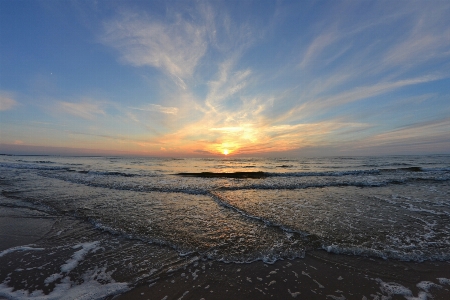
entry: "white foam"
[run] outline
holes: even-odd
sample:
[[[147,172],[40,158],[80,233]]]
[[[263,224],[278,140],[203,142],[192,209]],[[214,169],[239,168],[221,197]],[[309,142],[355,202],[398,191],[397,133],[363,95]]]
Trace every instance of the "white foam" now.
[[[433,287],[442,288],[442,286],[429,281],[422,281],[415,285],[423,291],[419,291],[418,296],[414,296],[411,290],[397,283],[393,282],[388,283],[384,282],[380,279],[376,279],[377,282],[379,282],[381,291],[388,296],[388,299],[391,299],[392,296],[397,295],[404,296],[405,299],[410,300],[426,300],[429,298],[427,297],[434,298],[429,292],[430,288]],[[438,280],[442,283],[439,279]]]
[[[31,245],[29,246],[19,246],[10,248],[5,250],[1,252],[0,253],[0,257],[2,257],[7,254],[17,251],[41,251],[46,249],[44,248],[36,248],[30,247]]]
[[[71,259],[67,260],[65,264],[61,266],[61,272],[66,273],[68,273],[73,270],[84,257],[92,250],[96,249],[99,243],[99,241],[94,241],[94,242],[79,244],[73,247],[75,249],[82,247],[82,249],[74,253],[74,254]]]
[[[422,281],[416,285],[419,288],[427,292],[429,292],[430,288],[433,287],[442,288],[442,286],[429,281]]]
[[[195,280],[198,278],[197,272],[201,271],[198,269],[195,270],[195,271],[191,273],[194,281]]]
[[[293,298],[295,298],[300,294],[302,293],[300,292],[291,292],[289,288],[288,291]]]
[[[406,297],[408,296],[409,297],[413,296],[411,290],[401,285],[394,282],[387,283],[382,281],[381,279],[377,279],[376,281],[380,283],[380,288],[382,291],[390,296],[395,295],[401,295]]]
[[[129,288],[127,283],[115,283],[101,284],[94,280],[86,281],[76,286],[74,282],[71,282],[69,277],[64,277],[61,283],[56,285],[54,290],[50,294],[46,295],[40,290],[36,290],[31,293],[27,290],[17,290],[13,291],[14,287],[9,287],[4,283],[0,283],[0,296],[5,298],[21,300],[23,299],[46,300],[66,299],[69,300],[85,300],[102,299],[108,296],[120,294],[128,290]]]
[[[112,296],[123,293],[129,289],[128,283],[117,283],[111,277],[112,271],[106,273],[106,267],[102,268],[94,267],[90,269],[82,275],[82,283],[72,282],[68,274],[71,271],[80,263],[89,252],[98,249],[99,241],[94,242],[79,244],[73,247],[74,249],[82,248],[73,254],[71,259],[67,260],[65,264],[61,266],[61,273],[55,273],[47,277],[43,282],[47,285],[61,279],[55,286],[53,290],[46,296],[42,290],[35,290],[31,292],[26,288],[22,290],[14,290],[14,287],[8,286],[8,281],[0,282],[0,297],[19,300],[26,299],[44,300],[63,299],[72,299],[83,300],[102,299],[108,296]],[[8,249],[2,252],[1,256],[14,251],[39,250],[45,250],[42,248],[34,248],[22,246]]]
[[[450,285],[450,279],[444,278],[437,278],[440,284],[445,284]]]
[[[332,295],[328,295],[325,297],[329,298],[328,297],[333,299],[336,300],[346,300],[345,296],[341,295],[340,297]]]
[[[318,283],[319,288],[326,288],[324,286],[314,279],[313,280],[317,285]]]
[[[183,299],[183,297],[187,295],[189,292],[190,291],[185,291],[181,297],[177,299],[179,300]]]
[[[44,283],[47,284],[48,284],[57,280],[58,279],[64,277],[59,273],[55,273],[51,275],[45,279]]]
[[[404,297],[408,300],[427,300],[429,294],[423,291],[420,291],[417,297],[411,296],[406,296]]]
[[[303,271],[302,270],[302,275],[304,275],[310,278],[312,277],[307,273]]]

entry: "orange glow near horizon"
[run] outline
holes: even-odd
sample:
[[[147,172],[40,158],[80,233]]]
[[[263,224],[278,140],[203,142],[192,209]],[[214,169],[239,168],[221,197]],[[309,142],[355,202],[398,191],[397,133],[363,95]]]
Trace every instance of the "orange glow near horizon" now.
[[[224,142],[220,144],[217,144],[211,146],[209,151],[212,153],[215,153],[227,156],[228,155],[230,155],[240,148],[240,147],[237,143],[231,142]]]

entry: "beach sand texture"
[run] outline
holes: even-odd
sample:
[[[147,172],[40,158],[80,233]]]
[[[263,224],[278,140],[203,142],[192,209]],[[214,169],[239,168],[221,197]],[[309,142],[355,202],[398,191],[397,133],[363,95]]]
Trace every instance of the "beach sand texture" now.
[[[34,217],[32,223],[28,220],[33,211],[25,209],[2,208],[2,222],[7,221],[9,228],[16,228],[14,239],[3,231],[0,237],[0,245],[9,245],[0,254],[0,280],[8,282],[15,290],[1,286],[0,299],[20,299],[35,298],[36,291],[44,291],[38,299],[46,299],[45,292],[49,292],[48,298],[67,299],[79,297],[83,299],[168,299],[352,299],[441,299],[448,299],[450,292],[449,274],[450,262],[403,262],[352,256],[331,254],[324,251],[309,251],[304,258],[289,260],[280,260],[273,264],[258,262],[247,264],[223,263],[199,259],[178,268],[175,262],[174,269],[157,273],[134,285],[114,284],[112,278],[118,281],[129,279],[128,272],[135,272],[136,268],[126,263],[126,254],[136,254],[136,248],[141,248],[137,252],[141,255],[136,263],[141,273],[150,272],[155,269],[142,269],[148,259],[152,260],[159,253],[150,245],[127,241],[100,230],[93,231],[76,219],[61,222],[51,216],[45,215]],[[108,268],[101,257],[112,254],[125,260],[110,270],[121,268],[108,276]],[[81,276],[83,282],[78,282],[80,289],[70,285],[58,287],[57,281],[64,282]],[[113,239],[117,248],[101,249],[102,245],[110,244]],[[94,242],[82,243],[85,239],[80,236],[81,231],[90,241],[94,237]],[[46,260],[36,256],[44,254],[52,258]],[[99,284],[102,276],[106,283],[103,287]],[[73,275],[62,270],[72,268]],[[65,226],[66,233],[60,233]],[[76,244],[84,247],[73,248]]]

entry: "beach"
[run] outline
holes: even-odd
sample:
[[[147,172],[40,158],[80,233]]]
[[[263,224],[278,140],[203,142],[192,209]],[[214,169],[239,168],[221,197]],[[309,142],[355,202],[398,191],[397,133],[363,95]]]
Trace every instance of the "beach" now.
[[[0,298],[7,299],[312,299],[448,299],[450,294],[449,225],[449,200],[447,158],[409,158],[367,158],[363,160],[331,159],[311,161],[245,160],[226,161],[214,160],[159,160],[115,158],[19,157],[3,158],[0,182]],[[367,170],[369,163],[378,167]]]
[[[354,257],[341,257],[321,251],[314,251],[308,254],[302,259],[279,261],[273,264],[265,264],[261,262],[257,262],[246,265],[200,262],[177,272],[148,285],[141,285],[115,299],[250,299],[406,299],[448,299],[450,292],[449,281],[442,278],[448,278],[449,262],[421,263],[413,263],[397,262]]]
[[[329,1],[123,0],[20,0],[0,0],[0,217],[0,300],[217,300],[304,299],[347,300],[450,300],[450,0],[370,1],[343,0]]]
[[[104,297],[118,299],[277,299],[383,299],[391,299],[413,297],[420,299],[447,299],[450,294],[450,282],[449,278],[450,262],[406,262],[333,254],[323,251],[314,250],[306,253],[305,257],[291,260],[280,260],[271,265],[260,261],[246,264],[220,263],[205,259],[199,259],[178,269],[164,273],[160,273],[143,283],[121,289],[119,294],[115,296],[115,291]],[[0,238],[1,250],[16,249],[0,256],[3,266],[10,264],[8,268],[1,268],[1,278],[5,278],[5,272],[17,272],[18,267],[28,265],[16,260],[23,260],[27,250],[27,244],[30,249],[48,248],[49,243],[47,239],[53,239],[51,227],[57,222],[57,218],[41,214],[37,216],[32,210],[12,208],[2,208],[2,223],[7,222],[9,227],[15,230],[7,235],[2,227]],[[28,298],[17,293],[7,294],[2,290],[3,299]],[[39,290],[46,290],[42,275],[40,281],[36,280],[33,286]],[[83,299],[90,299],[89,291],[85,290],[75,294]],[[29,274],[29,278],[39,277],[40,270],[36,269]],[[96,237],[112,235],[97,229]],[[60,253],[59,261],[70,259],[70,255]],[[30,286],[17,283],[16,288],[21,289]],[[66,290],[68,297],[73,292]],[[83,241],[71,241],[75,244]]]

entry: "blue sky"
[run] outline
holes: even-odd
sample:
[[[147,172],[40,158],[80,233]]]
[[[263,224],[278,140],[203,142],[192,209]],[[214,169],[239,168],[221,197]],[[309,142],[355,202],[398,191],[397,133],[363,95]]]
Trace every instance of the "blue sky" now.
[[[111,1],[22,1],[0,0],[0,152],[13,153],[125,154],[163,156],[238,155],[286,156],[450,153],[450,1]]]

